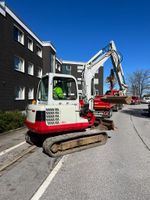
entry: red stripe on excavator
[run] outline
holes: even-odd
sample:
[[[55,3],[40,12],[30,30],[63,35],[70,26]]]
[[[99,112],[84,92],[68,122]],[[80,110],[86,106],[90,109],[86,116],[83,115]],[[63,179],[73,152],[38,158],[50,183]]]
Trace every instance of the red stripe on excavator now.
[[[87,128],[88,128],[89,124],[88,122],[79,123],[69,124],[63,124],[55,125],[47,126],[45,122],[41,122],[37,121],[34,123],[32,123],[27,120],[26,119],[25,124],[28,128],[30,130],[33,132],[40,134],[45,134],[56,133],[63,132],[83,130]]]

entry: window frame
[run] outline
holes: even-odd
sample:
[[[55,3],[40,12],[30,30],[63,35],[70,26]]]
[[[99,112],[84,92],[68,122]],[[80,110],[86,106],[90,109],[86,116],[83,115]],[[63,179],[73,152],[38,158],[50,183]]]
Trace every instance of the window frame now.
[[[15,97],[16,95],[15,99],[16,100],[25,100],[25,87],[23,87],[19,86],[15,88]],[[16,94],[18,93],[18,97]],[[20,91],[17,90],[18,88],[19,90]],[[21,94],[19,93],[21,92]],[[21,91],[21,90],[22,90],[23,91]]]
[[[29,36],[27,39],[28,43],[26,44],[28,45],[28,49],[33,52],[33,41]],[[29,41],[31,41],[31,45],[32,44],[30,49],[30,47],[29,43],[30,45]]]
[[[14,33],[13,31],[14,36],[14,40],[23,45],[24,45],[24,41],[25,37],[24,36],[24,32],[20,29],[22,28],[19,28],[15,23],[13,27],[14,29],[13,28]],[[16,35],[15,30],[15,29],[19,31],[17,33],[17,37],[16,37],[15,33]],[[21,40],[18,38],[20,38],[20,34],[19,33],[23,34],[21,36]]]
[[[83,71],[84,70],[84,66],[82,65],[78,65],[77,68],[77,70],[82,70]]]
[[[37,67],[37,69],[38,71],[37,71],[37,76],[38,78],[41,78],[43,74],[43,71],[41,67]],[[40,73],[39,72],[40,71]],[[40,74],[40,75],[39,75]]]
[[[37,43],[36,45],[36,55],[42,58],[42,47],[40,47]],[[40,49],[40,51],[37,50]]]
[[[70,65],[66,65],[66,71],[71,72],[72,66]]]
[[[34,99],[34,88],[29,88],[28,91],[28,100],[30,100]],[[29,94],[29,93],[31,90],[31,98]]]
[[[33,76],[34,74],[34,64],[30,62],[28,62],[28,75],[29,75]],[[29,67],[30,63],[32,66],[32,73],[29,73]]]
[[[99,79],[98,78],[94,78],[94,85],[98,85],[99,83]]]
[[[14,56],[14,70],[17,71],[24,73],[25,73],[25,61],[22,57],[15,55]],[[15,58],[20,58],[18,59],[23,61],[22,64],[21,68],[20,69],[20,65],[19,63],[19,68],[16,68],[16,62]]]

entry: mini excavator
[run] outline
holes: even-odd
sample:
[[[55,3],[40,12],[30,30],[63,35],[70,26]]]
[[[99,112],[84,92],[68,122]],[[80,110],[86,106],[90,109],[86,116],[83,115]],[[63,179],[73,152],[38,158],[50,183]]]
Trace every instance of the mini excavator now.
[[[107,47],[101,50],[84,65],[84,69],[82,73],[82,97],[83,95],[84,106],[81,107],[79,103],[79,97],[78,86],[76,78],[71,75],[62,74],[54,73],[49,73],[43,76],[39,82],[37,93],[37,98],[35,103],[27,105],[25,124],[29,130],[26,135],[26,141],[31,144],[38,141],[42,141],[43,147],[44,152],[50,156],[55,157],[60,156],[104,144],[107,142],[109,130],[110,131],[114,129],[114,125],[112,120],[100,119],[102,120],[97,121],[95,115],[94,116],[93,103],[94,96],[92,93],[92,81],[94,77],[97,70],[105,63],[108,58],[111,58],[113,63],[116,68],[118,76],[121,81],[122,89],[125,95],[126,85],[124,80],[122,74],[121,66],[114,42],[112,40]],[[62,88],[63,92],[63,98],[59,99],[54,94],[54,88],[58,82],[61,83]],[[119,97],[120,98],[118,101],[117,97],[109,98],[104,98],[109,102],[128,103],[128,96],[123,98]]]

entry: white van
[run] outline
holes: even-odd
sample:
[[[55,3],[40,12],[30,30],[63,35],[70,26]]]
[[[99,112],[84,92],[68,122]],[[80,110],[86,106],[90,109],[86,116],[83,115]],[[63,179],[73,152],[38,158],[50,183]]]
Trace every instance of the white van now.
[[[142,101],[140,102],[145,103],[150,103],[150,97],[143,97]]]

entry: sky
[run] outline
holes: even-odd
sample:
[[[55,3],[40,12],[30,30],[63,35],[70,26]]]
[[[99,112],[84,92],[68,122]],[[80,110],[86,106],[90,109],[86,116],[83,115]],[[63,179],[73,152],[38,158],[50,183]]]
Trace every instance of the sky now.
[[[11,10],[14,11],[17,16],[22,19],[25,24],[43,41],[51,41],[57,50],[57,57],[64,60],[81,61],[86,62],[95,54],[112,40],[114,40],[118,50],[123,57],[122,65],[126,80],[128,79],[128,75],[139,69],[145,70],[150,69],[150,1],[148,0],[74,0],[42,0],[44,1],[36,0],[6,0],[6,3]],[[105,76],[109,74],[110,67],[110,62],[107,62],[105,68]]]

